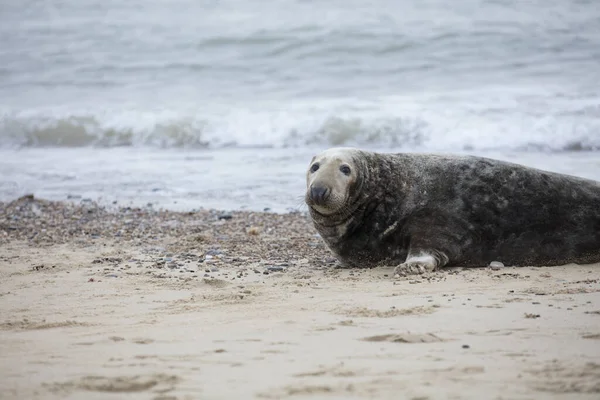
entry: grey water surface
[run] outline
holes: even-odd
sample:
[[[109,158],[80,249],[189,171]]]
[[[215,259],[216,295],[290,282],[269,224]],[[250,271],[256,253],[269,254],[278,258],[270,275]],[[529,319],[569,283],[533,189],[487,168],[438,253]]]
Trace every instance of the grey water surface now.
[[[330,146],[353,146],[390,151],[458,152],[486,155],[592,178],[600,179],[600,6],[594,1],[423,0],[419,1],[295,0],[130,0],[3,0],[0,4],[0,201],[29,192],[56,199],[87,197],[160,204],[168,207],[271,208],[283,210],[301,205],[304,170],[314,152]]]

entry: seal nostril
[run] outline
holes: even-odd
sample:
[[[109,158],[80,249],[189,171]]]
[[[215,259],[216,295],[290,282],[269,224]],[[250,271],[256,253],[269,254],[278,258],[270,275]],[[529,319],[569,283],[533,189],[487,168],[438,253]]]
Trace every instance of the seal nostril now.
[[[329,189],[325,187],[319,186],[315,186],[311,187],[311,199],[317,203],[320,203],[324,202],[327,198],[329,194]]]

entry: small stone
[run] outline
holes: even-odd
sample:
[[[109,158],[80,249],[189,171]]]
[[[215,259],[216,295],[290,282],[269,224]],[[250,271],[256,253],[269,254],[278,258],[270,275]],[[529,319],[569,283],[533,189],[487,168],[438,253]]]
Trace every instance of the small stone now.
[[[471,347],[469,345],[465,344],[461,346],[463,347],[461,348],[465,349],[469,349]]]
[[[230,220],[232,219],[232,215],[230,214],[222,214],[218,216],[218,219],[221,220]]]
[[[503,263],[498,261],[492,261],[489,265],[489,267],[493,270],[499,270],[505,267]]]
[[[247,231],[248,235],[255,236],[260,234],[260,228],[258,227],[253,226],[249,228],[248,229]]]

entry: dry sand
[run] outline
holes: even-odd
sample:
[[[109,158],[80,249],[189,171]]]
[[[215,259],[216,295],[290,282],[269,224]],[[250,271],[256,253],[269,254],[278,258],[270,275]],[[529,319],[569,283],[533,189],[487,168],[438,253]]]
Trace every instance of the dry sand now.
[[[0,207],[0,399],[356,399],[600,399],[600,265],[536,268],[452,269],[422,277],[393,281],[390,269],[341,270],[302,214],[233,213],[228,215],[208,211],[180,213],[125,208],[105,209],[90,202],[77,205],[24,198]]]

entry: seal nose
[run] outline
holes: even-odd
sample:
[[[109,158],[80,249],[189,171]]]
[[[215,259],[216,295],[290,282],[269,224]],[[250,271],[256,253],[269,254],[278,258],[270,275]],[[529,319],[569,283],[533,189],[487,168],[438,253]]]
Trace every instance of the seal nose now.
[[[318,204],[320,204],[324,203],[327,199],[329,197],[330,191],[327,187],[319,186],[311,186],[310,192],[310,196],[313,201]]]

